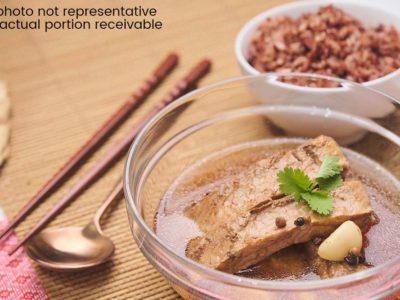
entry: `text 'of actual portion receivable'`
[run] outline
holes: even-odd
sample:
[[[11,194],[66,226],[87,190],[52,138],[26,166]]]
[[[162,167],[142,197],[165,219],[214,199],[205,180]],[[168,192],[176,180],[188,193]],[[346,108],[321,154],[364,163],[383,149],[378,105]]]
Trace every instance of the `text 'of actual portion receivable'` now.
[[[84,8],[62,7],[57,6],[44,8],[44,7],[35,8],[20,6],[22,7],[9,7],[5,6],[0,8],[0,29],[19,30],[43,30],[46,32],[57,30],[88,30],[92,29],[99,30],[140,30],[161,29],[163,26],[163,21],[156,19],[158,12],[156,8],[149,8],[140,6],[128,7],[104,8]]]

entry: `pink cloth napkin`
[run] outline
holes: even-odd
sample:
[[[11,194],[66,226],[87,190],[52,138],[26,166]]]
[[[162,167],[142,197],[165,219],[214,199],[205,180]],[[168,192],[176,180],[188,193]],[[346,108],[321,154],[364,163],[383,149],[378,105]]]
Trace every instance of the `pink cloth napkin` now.
[[[10,257],[7,253],[9,249],[17,243],[17,238],[15,234],[11,234],[5,241],[1,241],[0,246],[0,300],[40,300],[49,299],[46,294],[25,252],[21,249],[14,255]],[[0,220],[0,231],[8,222],[4,220]]]

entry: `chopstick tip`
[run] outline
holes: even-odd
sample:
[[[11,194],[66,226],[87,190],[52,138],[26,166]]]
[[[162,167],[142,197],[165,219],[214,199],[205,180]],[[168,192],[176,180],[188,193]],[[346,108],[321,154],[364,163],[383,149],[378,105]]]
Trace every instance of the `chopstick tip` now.
[[[179,57],[177,53],[173,52],[169,53],[166,59],[167,62],[173,66],[176,66],[178,63]]]
[[[21,241],[16,245],[8,251],[8,256],[12,256],[24,243],[26,241],[22,240],[24,241]]]
[[[7,238],[10,233],[12,229],[11,222],[4,230],[0,232],[0,241]]]
[[[205,73],[203,75],[211,70],[212,62],[210,59],[206,58],[204,58],[200,63],[200,64],[204,70]]]
[[[173,51],[174,52],[170,52],[169,55],[171,57],[178,59],[178,54],[177,53]]]

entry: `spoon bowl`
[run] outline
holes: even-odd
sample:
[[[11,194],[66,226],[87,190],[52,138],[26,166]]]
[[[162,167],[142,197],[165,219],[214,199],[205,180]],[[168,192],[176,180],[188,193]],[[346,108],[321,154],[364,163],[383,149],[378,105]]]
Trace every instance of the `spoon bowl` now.
[[[71,271],[84,269],[99,265],[108,261],[115,251],[115,246],[111,239],[104,235],[101,229],[100,224],[101,217],[110,205],[116,200],[122,197],[123,189],[122,180],[115,187],[101,206],[96,213],[92,221],[88,223],[85,227],[75,227],[51,228],[44,230],[32,238],[26,245],[26,253],[39,265],[47,269],[58,271]]]
[[[112,241],[98,230],[93,222],[84,227],[49,228],[32,238],[26,249],[28,255],[42,267],[53,270],[64,270],[64,271],[88,268],[94,266],[104,263],[114,254],[115,247]]]

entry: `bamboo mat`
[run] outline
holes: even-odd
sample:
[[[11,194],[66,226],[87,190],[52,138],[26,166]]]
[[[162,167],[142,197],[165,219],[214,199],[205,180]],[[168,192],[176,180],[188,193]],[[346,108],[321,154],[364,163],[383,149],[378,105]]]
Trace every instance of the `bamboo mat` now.
[[[1,195],[0,204],[9,216],[13,215],[63,163],[73,152],[77,150],[127,97],[156,64],[171,50],[177,51],[181,56],[180,66],[152,96],[86,165],[24,222],[17,230],[18,235],[23,235],[98,158],[141,116],[195,63],[203,57],[211,58],[214,64],[212,73],[203,81],[202,85],[240,74],[234,55],[234,39],[239,29],[247,20],[261,11],[285,1],[277,0],[258,1],[225,0],[217,1],[152,0],[128,2],[133,5],[153,6],[158,9],[160,18],[164,21],[164,29],[159,31],[61,31],[48,33],[31,31],[2,31],[0,37],[0,75],[7,80],[10,94],[13,100],[13,111],[11,145],[11,157],[1,171],[0,187]],[[145,259],[133,241],[128,225],[124,203],[120,202],[103,227],[116,244],[116,252],[113,260],[104,266],[77,274],[59,274],[37,268],[38,274],[49,296],[53,299],[174,299],[179,297],[165,280]],[[91,217],[116,180],[121,176],[123,164],[122,160],[50,225],[53,226],[84,225]],[[11,7],[34,5],[44,7],[54,5],[73,7],[83,6],[82,1],[25,1],[9,0],[6,4]],[[88,0],[85,5],[116,7],[129,4],[125,1],[101,1]]]

